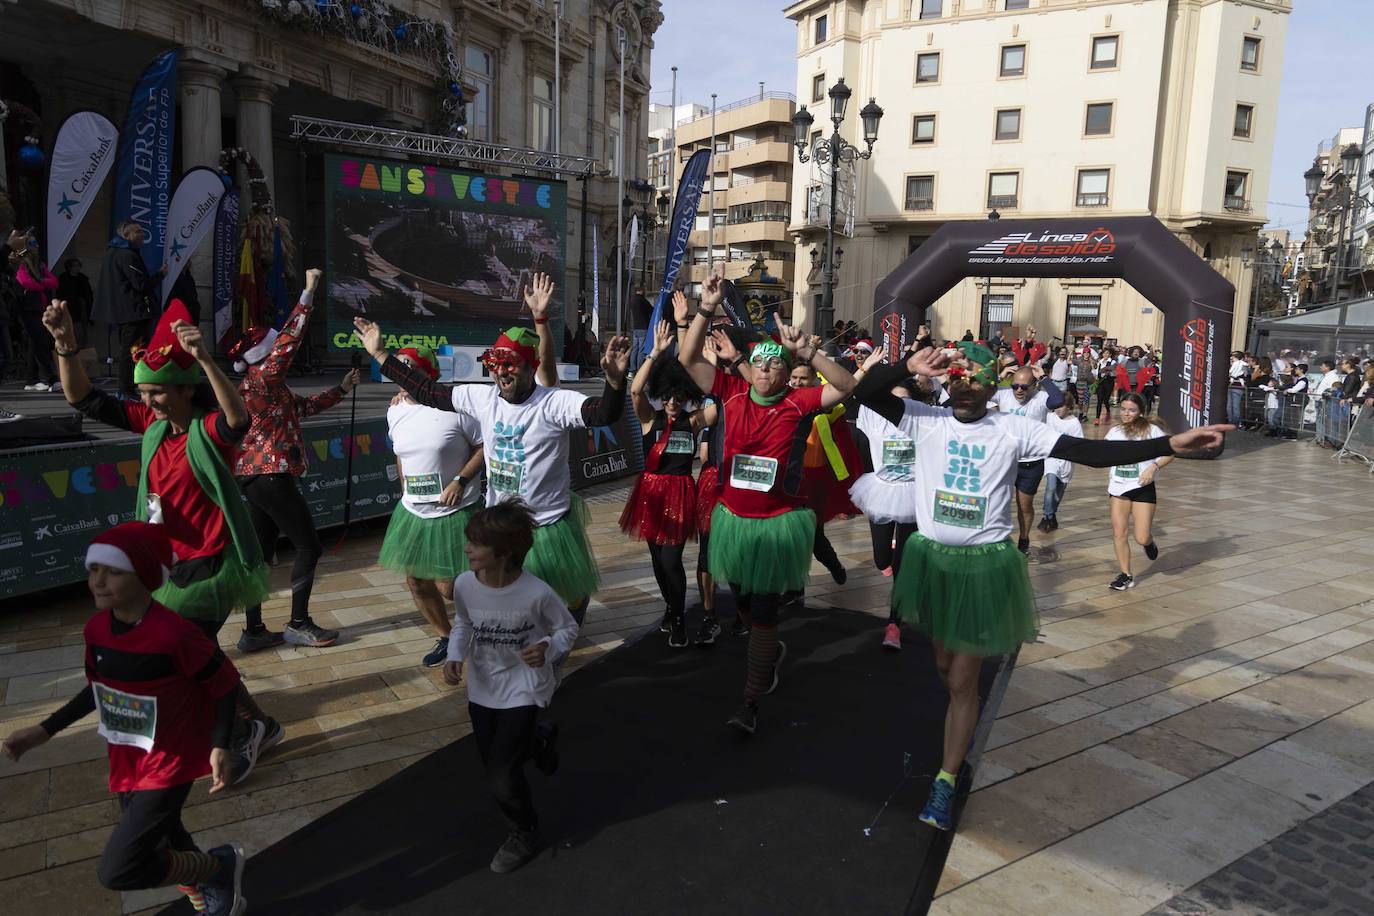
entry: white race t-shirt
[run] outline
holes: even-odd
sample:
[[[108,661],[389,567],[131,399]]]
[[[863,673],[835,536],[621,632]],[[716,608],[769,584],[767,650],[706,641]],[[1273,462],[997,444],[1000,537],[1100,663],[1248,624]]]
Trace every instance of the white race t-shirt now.
[[[1008,387],[997,391],[992,399],[1001,413],[1010,415],[1023,416],[1035,422],[1044,423],[1050,411],[1048,405],[1048,393],[1040,389],[1024,404],[1017,401],[1014,392]]]
[[[400,460],[403,490],[402,505],[413,514],[426,518],[447,516],[475,503],[481,495],[481,475],[469,481],[458,506],[443,506],[438,501],[444,489],[459,473],[482,438],[481,427],[472,417],[403,401],[388,408],[387,421],[395,455]]]
[[[856,421],[857,428],[867,436],[874,475],[885,482],[906,482],[914,479],[915,444],[910,436],[891,424],[878,413],[865,406],[860,406]]]
[[[492,505],[517,496],[530,507],[539,525],[551,524],[567,513],[571,504],[571,484],[568,430],[584,427],[581,410],[587,396],[562,388],[549,388],[538,385],[522,404],[513,404],[501,398],[496,385],[466,384],[453,388],[452,401],[456,410],[475,418],[481,427],[488,481],[487,505]]]
[[[1114,466],[1110,470],[1108,493],[1113,496],[1121,496],[1142,486],[1140,476],[1148,468],[1155,468],[1157,464],[1155,460],[1151,459],[1133,464]],[[1131,439],[1120,426],[1115,426],[1107,432],[1105,439],[1109,441],[1123,441]],[[1157,426],[1151,425],[1145,440],[1167,436],[1165,432]]]
[[[1070,414],[1062,419],[1055,411],[1047,414],[1046,425],[1061,436],[1083,437],[1083,428],[1077,416]],[[1046,458],[1044,471],[1046,475],[1054,475],[1066,486],[1072,478],[1075,465],[1071,462],[1062,459],[1052,458]]]
[[[558,684],[554,663],[568,653],[577,638],[579,628],[563,600],[544,582],[527,571],[505,588],[493,588],[482,584],[471,570],[456,577],[454,584],[455,617],[446,660],[466,662],[464,675],[469,702],[490,708],[501,709],[532,705],[547,706]],[[522,650],[542,641],[548,643],[544,666],[532,669],[519,657]]]
[[[1070,364],[1068,360],[1059,357],[1054,363],[1051,370],[1051,377],[1053,381],[1067,381],[1070,371]]]
[[[1012,531],[1012,497],[1018,462],[1046,459],[1060,435],[1043,423],[1015,415],[992,412],[969,424],[956,420],[951,411],[905,400],[905,411],[898,428],[916,441],[915,488],[918,524],[922,533],[942,544],[957,546],[994,543],[1007,539]]]

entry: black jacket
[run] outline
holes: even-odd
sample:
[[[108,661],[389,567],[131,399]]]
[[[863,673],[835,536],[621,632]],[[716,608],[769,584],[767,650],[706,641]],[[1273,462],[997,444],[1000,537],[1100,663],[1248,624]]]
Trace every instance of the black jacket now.
[[[95,292],[92,319],[110,324],[123,324],[137,322],[155,317],[157,309],[155,289],[159,278],[149,276],[139,251],[120,239],[111,243],[104,259]]]
[[[75,322],[89,321],[90,312],[94,296],[90,282],[84,273],[72,274],[65,271],[58,276],[57,298],[66,301]]]

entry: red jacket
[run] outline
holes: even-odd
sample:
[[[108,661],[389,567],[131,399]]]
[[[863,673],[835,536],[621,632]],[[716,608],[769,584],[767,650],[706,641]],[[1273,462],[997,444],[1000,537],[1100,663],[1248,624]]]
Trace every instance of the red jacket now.
[[[1116,366],[1116,391],[1133,391],[1139,394],[1149,384],[1158,377],[1158,370],[1153,366],[1141,365],[1136,374],[1136,385],[1132,388],[1130,384],[1129,375],[1123,361]]]
[[[1025,341],[1021,339],[1012,341],[1011,348],[1019,364],[1025,366],[1041,362],[1047,351],[1045,344],[1037,340],[1032,340],[1028,355]]]

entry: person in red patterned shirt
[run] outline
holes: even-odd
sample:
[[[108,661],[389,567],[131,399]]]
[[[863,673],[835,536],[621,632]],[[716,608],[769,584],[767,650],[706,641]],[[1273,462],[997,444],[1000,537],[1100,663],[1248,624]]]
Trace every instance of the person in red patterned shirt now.
[[[263,624],[261,604],[249,605],[238,649],[249,653],[283,643],[317,647],[333,645],[339,632],[320,627],[308,615],[317,564],[323,551],[310,510],[295,479],[306,472],[306,456],[299,421],[336,405],[360,382],[360,372],[356,368],[345,375],[339,385],[306,398],[293,393],[284,380],[308,324],[321,271],[312,268],[306,272],[306,287],[280,332],[266,328],[251,328],[228,350],[237,371],[245,375],[238,389],[252,420],[233,469],[244,496],[264,558],[273,558],[280,535],[285,535],[296,551],[291,577],[292,600],[291,617],[283,633],[271,631]]]

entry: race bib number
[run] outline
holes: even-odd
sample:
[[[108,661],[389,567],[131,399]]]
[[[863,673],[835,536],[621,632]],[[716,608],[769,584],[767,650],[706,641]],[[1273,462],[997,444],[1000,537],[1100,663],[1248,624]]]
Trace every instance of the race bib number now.
[[[98,732],[111,744],[134,746],[148,752],[153,748],[157,723],[157,698],[124,692],[99,683],[92,684],[99,716]]]
[[[438,473],[410,475],[404,476],[404,492],[416,502],[423,503],[437,502],[441,495],[443,488],[441,478]]]
[[[1135,480],[1139,478],[1140,474],[1140,468],[1139,463],[1135,464],[1120,466],[1116,466],[1113,472],[1114,476],[1120,479]]]
[[[879,476],[887,480],[912,480],[915,460],[915,444],[912,439],[904,437],[885,438],[882,443],[882,470]]]
[[[934,520],[943,524],[962,528],[979,529],[985,527],[987,503],[987,497],[956,493],[940,490],[935,492],[934,509]]]
[[[491,459],[488,463],[489,484],[500,493],[516,494],[520,493],[525,467],[521,464]]]
[[[733,457],[730,476],[730,484],[736,488],[764,492],[770,491],[774,485],[779,462],[772,458],[739,454]]]
[[[673,431],[669,435],[664,451],[665,454],[692,454],[694,443],[692,433],[685,431]]]

